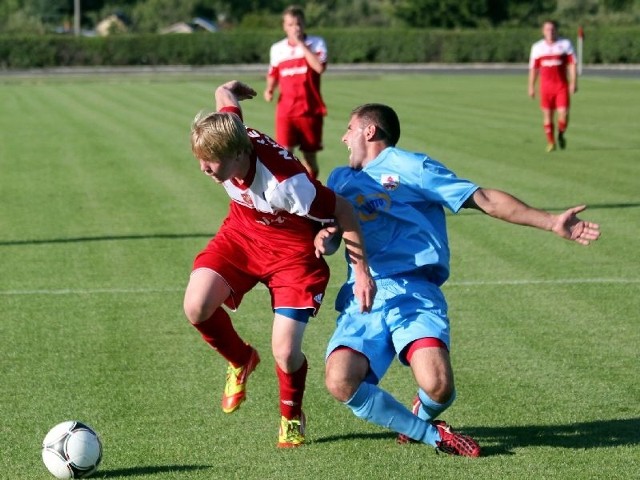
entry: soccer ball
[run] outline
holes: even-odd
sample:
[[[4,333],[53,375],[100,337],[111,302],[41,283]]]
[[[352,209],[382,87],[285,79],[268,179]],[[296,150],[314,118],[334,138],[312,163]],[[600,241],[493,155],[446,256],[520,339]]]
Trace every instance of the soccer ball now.
[[[88,477],[96,471],[102,458],[102,446],[99,437],[92,428],[78,421],[65,421],[53,427],[44,438],[42,445],[42,459],[48,470],[58,479],[83,478]]]

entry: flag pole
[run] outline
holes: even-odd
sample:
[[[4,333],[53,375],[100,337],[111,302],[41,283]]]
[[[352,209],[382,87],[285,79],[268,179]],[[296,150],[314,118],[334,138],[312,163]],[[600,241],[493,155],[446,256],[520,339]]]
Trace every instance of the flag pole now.
[[[578,62],[578,75],[582,75],[583,57],[583,50],[584,34],[583,27],[579,25],[578,32],[578,39],[577,44],[578,52],[577,50]]]
[[[74,0],[74,35],[79,37],[80,33],[80,19],[81,15],[80,8],[80,0]]]

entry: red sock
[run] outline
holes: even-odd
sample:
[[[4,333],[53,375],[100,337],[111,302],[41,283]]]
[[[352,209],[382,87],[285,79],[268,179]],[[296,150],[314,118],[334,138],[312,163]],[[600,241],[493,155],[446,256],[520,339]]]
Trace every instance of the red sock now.
[[[245,365],[249,360],[251,352],[251,347],[242,340],[234,329],[228,314],[221,306],[214,312],[212,316],[203,322],[193,325],[201,334],[203,339],[213,348],[219,352],[223,357],[235,367]]]
[[[279,382],[280,396],[280,414],[288,419],[292,419],[301,416],[302,402],[305,388],[308,365],[306,357],[303,364],[296,372],[290,373],[285,373],[276,363],[276,371]]]
[[[567,121],[560,121],[559,119],[558,124],[558,130],[560,133],[564,133],[566,131],[567,127]]]
[[[554,134],[554,127],[553,123],[549,123],[551,124],[545,124],[543,125],[545,134],[547,139],[548,143],[551,144],[555,143]]]

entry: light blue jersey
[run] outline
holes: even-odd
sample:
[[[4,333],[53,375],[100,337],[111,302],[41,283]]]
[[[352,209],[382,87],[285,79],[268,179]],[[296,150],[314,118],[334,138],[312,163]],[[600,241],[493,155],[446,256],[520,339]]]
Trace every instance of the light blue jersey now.
[[[450,326],[447,303],[440,287],[448,278],[450,257],[444,207],[456,213],[479,186],[467,180],[460,179],[443,165],[423,154],[410,152],[389,146],[361,170],[344,167],[334,170],[329,177],[327,185],[352,203],[356,209],[364,236],[369,265],[378,289],[369,313],[363,313],[353,293],[354,277],[350,261],[348,279],[336,297],[336,308],[340,313],[336,322],[336,328],[327,347],[326,358],[338,349],[345,348],[361,353],[368,360],[369,369],[364,380],[345,403],[357,417],[398,432],[406,437],[436,446],[443,440],[440,430],[432,421],[453,403],[455,390],[445,403],[436,402],[420,387],[419,392],[420,403],[416,414],[405,407],[386,391],[377,386],[396,357],[403,365],[408,365],[407,351],[418,339],[439,339],[450,352]]]
[[[457,213],[464,203],[479,187],[470,181],[459,178],[442,164],[423,154],[411,152],[389,146],[361,170],[355,170],[349,167],[338,167],[330,175],[326,185],[350,201],[356,209],[366,241],[366,249],[371,272],[374,277],[388,277],[426,267],[429,271],[430,280],[437,285],[442,285],[448,277],[450,256],[445,219],[444,206]],[[349,284],[354,282],[353,272],[349,266]]]
[[[402,352],[414,341],[421,338],[437,338],[450,348],[450,332],[447,303],[439,288],[449,276],[449,251],[444,206],[456,213],[479,187],[470,181],[459,178],[444,166],[425,155],[389,147],[360,171],[345,166],[335,169],[329,177],[327,185],[352,203],[358,214],[365,241],[369,265],[378,289],[371,311],[363,314],[353,292],[354,276],[349,262],[348,280],[337,295],[335,308],[340,312],[336,328],[327,348],[327,356],[337,347],[348,347],[365,355],[370,362],[369,382],[376,383],[383,377],[394,357]],[[406,359],[400,356],[400,361],[406,364]]]

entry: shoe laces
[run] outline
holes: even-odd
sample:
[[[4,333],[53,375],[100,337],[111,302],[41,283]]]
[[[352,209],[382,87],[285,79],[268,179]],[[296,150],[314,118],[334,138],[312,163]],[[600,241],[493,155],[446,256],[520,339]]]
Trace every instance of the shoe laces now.
[[[302,434],[302,424],[300,419],[283,419],[282,424],[284,432],[283,438],[287,441],[299,438]]]
[[[226,377],[227,384],[229,384],[229,382],[233,382],[237,383],[239,378],[243,372],[244,366],[234,367],[230,364],[229,364],[227,368],[227,372]]]

